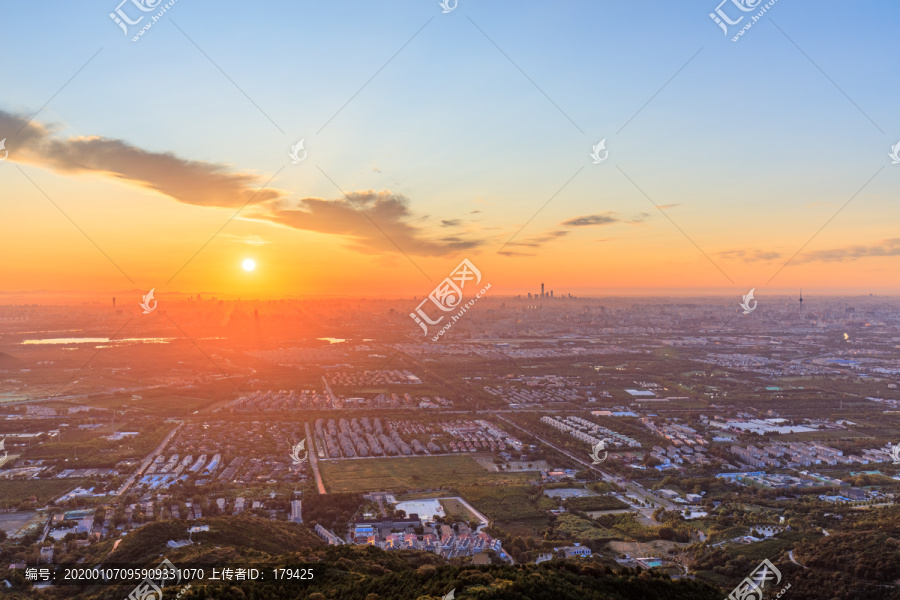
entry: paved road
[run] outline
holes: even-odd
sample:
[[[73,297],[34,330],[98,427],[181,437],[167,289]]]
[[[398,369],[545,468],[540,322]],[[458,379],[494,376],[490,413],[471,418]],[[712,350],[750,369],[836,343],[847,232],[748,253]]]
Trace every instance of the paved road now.
[[[308,448],[308,455],[309,463],[314,475],[320,495],[325,495],[327,492],[320,474],[318,466],[316,453],[315,440],[312,435],[308,423],[304,423],[306,435],[306,439],[310,441]]]
[[[333,392],[325,376],[322,376],[322,379],[325,390],[329,397],[334,408],[338,409],[342,408],[341,402]]]
[[[179,422],[160,443],[155,450],[148,454],[139,468],[120,488],[116,495],[120,498],[146,470],[153,460],[155,456],[162,454],[165,448],[183,424],[183,422]]]
[[[794,554],[794,550],[790,550],[788,554],[789,554],[789,559],[795,564],[804,568],[805,569],[807,569],[807,567],[801,564],[795,559]]]
[[[50,513],[48,517],[44,527],[42,535],[39,541],[42,545],[45,540],[50,530],[50,527],[52,523],[54,514]]]

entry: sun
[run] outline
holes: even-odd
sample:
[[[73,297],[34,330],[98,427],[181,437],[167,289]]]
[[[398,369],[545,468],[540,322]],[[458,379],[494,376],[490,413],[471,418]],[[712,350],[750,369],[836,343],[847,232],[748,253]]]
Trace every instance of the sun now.
[[[247,271],[252,271],[255,269],[256,265],[254,260],[249,258],[248,258],[243,261],[242,265],[244,270]]]

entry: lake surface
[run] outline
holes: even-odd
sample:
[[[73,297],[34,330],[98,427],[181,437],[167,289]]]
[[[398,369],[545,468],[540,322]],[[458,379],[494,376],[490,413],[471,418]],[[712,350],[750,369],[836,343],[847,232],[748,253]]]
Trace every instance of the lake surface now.
[[[20,345],[67,345],[89,343],[133,343],[137,342],[146,343],[168,343],[175,338],[168,337],[164,338],[155,338],[151,337],[145,338],[124,338],[116,340],[112,340],[109,338],[79,337],[71,337],[67,338],[54,338],[32,339],[22,341]]]
[[[8,402],[15,402],[28,400],[29,396],[21,394],[17,392],[0,392],[0,404]]]

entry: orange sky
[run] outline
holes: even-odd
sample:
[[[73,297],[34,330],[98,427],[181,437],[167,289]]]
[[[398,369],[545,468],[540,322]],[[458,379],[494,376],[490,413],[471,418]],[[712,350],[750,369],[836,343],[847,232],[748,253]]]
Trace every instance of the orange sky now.
[[[316,61],[299,60],[291,28],[256,14],[242,16],[242,26],[270,44],[263,48],[222,35],[212,20],[197,17],[191,30],[204,41],[204,52],[185,51],[183,35],[160,26],[138,43],[129,42],[118,26],[67,7],[58,17],[82,30],[77,43],[48,30],[11,29],[6,46],[18,48],[0,110],[0,136],[8,153],[0,168],[0,292],[77,290],[104,295],[120,290],[203,292],[262,298],[311,295],[423,296],[466,257],[478,266],[496,295],[538,292],[541,281],[556,292],[598,296],[616,294],[773,294],[897,294],[900,167],[887,156],[900,135],[894,82],[879,71],[855,67],[880,62],[891,25],[848,14],[830,23],[794,23],[794,30],[821,41],[809,49],[820,69],[765,27],[732,44],[708,18],[673,5],[661,8],[656,20],[637,23],[626,6],[581,6],[595,21],[565,11],[547,22],[545,7],[522,6],[514,18],[496,6],[464,6],[448,16],[421,7],[400,14],[369,5],[337,40],[327,25],[344,16],[330,4],[306,8],[304,48],[318,48]],[[306,157],[295,165],[287,153],[302,138]],[[589,154],[601,139],[609,155],[599,164]],[[8,8],[26,22],[30,4]],[[830,44],[833,34],[853,40],[841,47]],[[240,265],[249,256],[258,268],[248,274]],[[462,15],[484,20],[480,33]],[[846,27],[849,18],[861,18],[859,31]],[[390,58],[418,30],[409,48]],[[177,6],[184,17],[200,9]],[[605,50],[596,53],[599,30]]]

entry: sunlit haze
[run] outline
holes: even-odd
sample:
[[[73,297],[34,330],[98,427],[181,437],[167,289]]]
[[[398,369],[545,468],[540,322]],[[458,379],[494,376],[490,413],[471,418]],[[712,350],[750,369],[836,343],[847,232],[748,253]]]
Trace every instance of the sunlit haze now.
[[[574,600],[900,600],[900,119],[896,54],[900,3],[775,0],[683,0],[678,2],[409,0],[302,2],[113,0],[0,4],[0,600]]]

